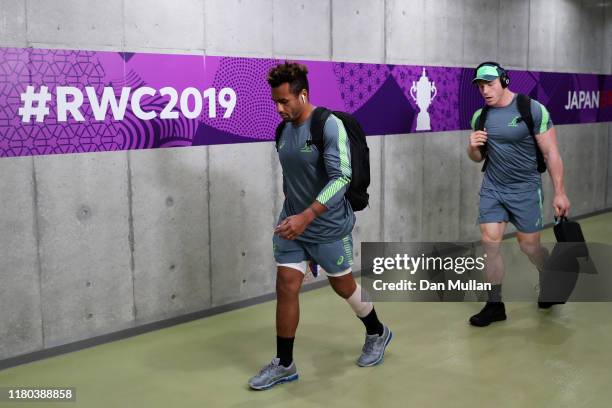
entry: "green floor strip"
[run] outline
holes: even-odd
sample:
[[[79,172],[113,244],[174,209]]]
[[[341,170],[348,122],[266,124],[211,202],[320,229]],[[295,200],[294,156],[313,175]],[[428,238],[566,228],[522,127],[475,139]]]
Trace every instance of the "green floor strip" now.
[[[471,303],[378,303],[378,314],[393,330],[395,335],[381,366],[361,369],[354,364],[363,342],[363,328],[345,303],[327,287],[302,294],[301,317],[294,353],[301,379],[260,393],[247,390],[247,380],[272,358],[275,351],[274,302],[269,302],[76,352],[0,371],[0,386],[76,387],[77,401],[72,403],[0,403],[0,407],[303,407],[482,407],[608,407],[612,398],[612,303],[573,303],[542,312],[532,303],[511,303],[507,305],[509,321],[482,329],[467,325],[468,316],[478,311],[480,304]],[[588,241],[612,243],[612,212],[581,220]],[[552,233],[546,230],[543,240],[553,241]]]

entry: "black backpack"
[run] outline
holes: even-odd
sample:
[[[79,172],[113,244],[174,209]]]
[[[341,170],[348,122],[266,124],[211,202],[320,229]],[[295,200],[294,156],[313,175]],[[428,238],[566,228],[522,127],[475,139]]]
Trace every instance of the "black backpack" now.
[[[542,152],[541,151],[536,140],[534,128],[535,126],[531,112],[531,99],[528,95],[518,94],[517,97],[517,107],[521,118],[525,123],[533,139],[536,151],[537,167],[539,173],[544,173],[547,169]],[[476,130],[483,130],[489,109],[489,105],[485,105],[482,109],[481,113],[476,124]],[[481,151],[485,158],[481,171],[484,172],[488,164],[489,158],[486,149],[486,144],[481,147]]]
[[[332,111],[323,107],[316,107],[312,113],[311,126],[310,131],[313,138],[306,143],[309,145],[315,145],[321,153],[324,151],[324,143],[323,136],[325,123],[331,114],[334,114],[337,118],[341,120],[347,132],[350,147],[352,176],[350,184],[345,195],[354,211],[360,211],[368,206],[369,196],[367,189],[370,183],[369,149],[367,145],[365,133],[359,123],[354,117],[347,113],[338,111]],[[275,140],[277,151],[280,137],[286,123],[283,121],[276,127],[276,136]]]

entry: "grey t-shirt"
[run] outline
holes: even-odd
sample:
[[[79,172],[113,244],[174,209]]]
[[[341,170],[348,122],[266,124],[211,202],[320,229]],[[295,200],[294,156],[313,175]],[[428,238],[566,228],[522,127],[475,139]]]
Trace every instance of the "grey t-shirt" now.
[[[488,112],[485,125],[488,136],[487,143],[487,153],[490,158],[483,178],[482,189],[490,189],[502,192],[522,192],[536,190],[541,187],[541,177],[537,169],[537,160],[534,142],[524,121],[520,120],[520,116],[515,95],[512,101],[508,106],[500,108],[491,107]],[[534,130],[536,135],[543,133],[552,127],[553,123],[547,110],[541,103],[531,99],[531,111],[534,122]],[[478,109],[474,114],[471,121],[472,129],[475,128],[482,109]]]
[[[341,239],[351,232],[355,222],[355,216],[345,194],[351,179],[350,148],[347,133],[341,121],[332,114],[326,122],[324,128],[324,151],[322,155],[315,145],[307,145],[306,141],[312,139],[310,131],[311,117],[297,127],[292,123],[287,123],[280,137],[278,145],[278,153],[283,172],[283,190],[286,196],[279,219],[279,223],[288,216],[299,214],[316,200],[327,207],[327,211],[316,218],[297,239],[304,242],[319,243],[331,242]]]

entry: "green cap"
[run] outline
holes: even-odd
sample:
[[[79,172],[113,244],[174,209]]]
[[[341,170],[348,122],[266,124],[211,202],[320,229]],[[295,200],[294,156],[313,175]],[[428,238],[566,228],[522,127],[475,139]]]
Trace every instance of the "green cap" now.
[[[472,81],[472,83],[479,80],[488,81],[492,81],[499,77],[500,75],[497,67],[490,65],[484,65],[477,69],[476,76]]]

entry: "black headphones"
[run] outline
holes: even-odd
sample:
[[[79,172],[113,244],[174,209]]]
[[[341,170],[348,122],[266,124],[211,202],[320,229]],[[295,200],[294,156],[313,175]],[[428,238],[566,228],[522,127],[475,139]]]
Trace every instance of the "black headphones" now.
[[[474,77],[475,75],[476,78],[478,69],[486,65],[493,66],[497,69],[499,76],[500,81],[502,88],[506,88],[509,86],[510,82],[510,77],[509,77],[507,72],[501,65],[496,62],[491,61],[487,61],[482,63],[476,67]]]

